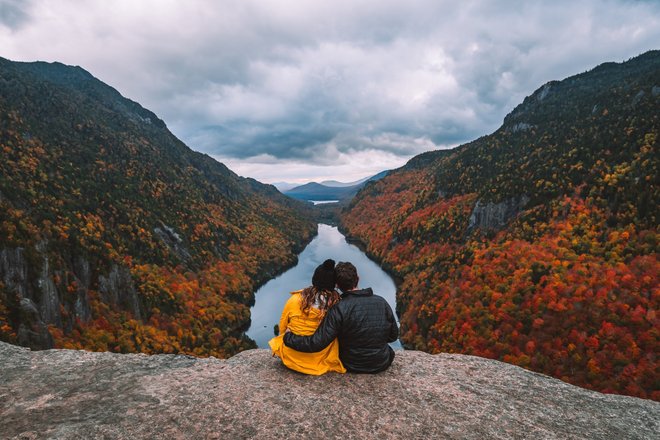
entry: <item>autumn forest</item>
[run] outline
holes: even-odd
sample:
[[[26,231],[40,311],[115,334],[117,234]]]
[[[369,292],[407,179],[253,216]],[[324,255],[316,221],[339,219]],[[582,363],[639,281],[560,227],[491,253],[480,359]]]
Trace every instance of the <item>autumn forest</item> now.
[[[594,390],[660,400],[660,378],[657,355],[660,350],[660,302],[658,137],[660,133],[660,51],[652,51],[621,64],[607,63],[579,75],[543,85],[514,109],[496,132],[453,149],[425,152],[380,180],[369,182],[343,210],[332,213],[341,230],[398,280],[397,309],[401,322],[401,339],[407,349],[471,354],[504,361]],[[211,157],[193,151],[176,138],[157,116],[81,69],[57,63],[20,63],[0,59],[0,340],[37,349],[56,347],[127,353],[173,353],[225,357],[255,346],[246,335],[255,288],[297,262],[297,255],[315,235],[320,210],[281,194],[272,186],[239,176]]]
[[[62,347],[114,352],[177,353],[225,357],[255,345],[243,335],[249,324],[249,307],[256,286],[296,262],[296,255],[317,231],[304,206],[253,180],[240,178],[217,161],[189,149],[171,134],[159,118],[79,68],[43,63],[15,63],[0,59],[0,138],[3,159],[0,163],[0,339],[36,348]]]
[[[660,201],[657,142],[660,125],[660,52],[651,52],[622,64],[604,64],[589,72],[541,87],[508,115],[499,131],[453,150],[427,153],[411,160],[409,164],[363,190],[344,213],[343,224],[347,233],[401,280],[397,296],[403,342],[407,347],[426,351],[466,353],[505,361],[596,390],[660,400],[658,367],[659,339],[660,264],[658,260],[658,224]]]

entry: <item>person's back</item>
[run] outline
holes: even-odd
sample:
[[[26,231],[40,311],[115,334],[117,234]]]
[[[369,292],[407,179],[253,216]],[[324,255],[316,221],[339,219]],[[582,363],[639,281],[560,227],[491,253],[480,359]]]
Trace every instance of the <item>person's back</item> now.
[[[306,337],[287,333],[284,337],[284,343],[295,350],[305,352],[316,352],[322,350],[336,338],[339,342],[339,357],[347,371],[362,373],[376,373],[387,369],[394,359],[394,353],[388,343],[396,340],[398,336],[398,329],[391,307],[382,297],[374,295],[372,289],[356,290],[358,279],[354,265],[348,263],[339,263],[336,268],[338,286],[344,291],[341,301],[329,310],[322,323],[313,335]]]
[[[301,335],[310,335],[314,333],[328,309],[339,300],[339,294],[334,290],[335,284],[334,261],[326,260],[322,265],[316,268],[312,281],[312,286],[302,290],[291,292],[291,296],[284,307],[279,324],[280,335],[269,341],[269,345],[274,355],[278,356],[286,367],[305,374],[320,375],[330,371],[341,373],[347,372],[340,360],[338,350],[338,341],[334,340],[322,350],[318,350],[313,353],[305,353],[293,350],[283,344],[284,333],[288,331]]]
[[[339,358],[338,341],[334,340],[322,350],[312,353],[304,353],[291,349],[283,344],[283,333],[288,330],[298,335],[310,335],[314,333],[323,318],[323,314],[319,309],[312,307],[307,310],[303,310],[303,290],[291,292],[291,297],[286,303],[279,323],[280,335],[270,340],[269,345],[273,353],[278,356],[286,367],[305,374],[314,375],[320,375],[332,371],[340,373],[346,372]]]
[[[361,290],[349,291],[342,295],[342,300],[336,306],[343,316],[342,324],[338,334],[339,348],[339,355],[348,370],[354,372],[375,372],[384,370],[390,365],[394,357],[393,351],[387,343],[396,340],[399,332],[395,332],[396,324],[390,307],[384,298],[374,294],[371,288]]]

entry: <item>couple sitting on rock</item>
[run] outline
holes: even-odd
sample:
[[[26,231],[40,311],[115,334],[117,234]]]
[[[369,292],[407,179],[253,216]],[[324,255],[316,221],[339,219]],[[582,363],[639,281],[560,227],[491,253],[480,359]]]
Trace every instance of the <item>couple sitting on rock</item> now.
[[[274,354],[278,356],[288,368],[310,375],[319,375],[329,372],[377,373],[386,370],[394,360],[394,352],[388,343],[398,339],[398,328],[391,308],[384,298],[374,294],[371,288],[358,290],[358,275],[355,266],[347,262],[340,262],[335,266],[334,260],[327,260],[317,267],[312,278],[312,286],[292,293],[283,310],[279,325],[279,335],[268,342]],[[341,295],[336,291],[335,286],[342,291]]]

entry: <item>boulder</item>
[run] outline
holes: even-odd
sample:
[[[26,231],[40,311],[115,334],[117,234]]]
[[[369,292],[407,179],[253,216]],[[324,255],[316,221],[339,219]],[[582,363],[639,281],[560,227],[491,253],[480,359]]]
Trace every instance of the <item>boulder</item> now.
[[[660,404],[653,401],[590,391],[504,363],[466,355],[450,354],[431,355],[416,351],[398,352],[391,369],[378,375],[334,374],[307,376],[288,370],[266,350],[249,350],[225,360],[174,355],[113,354],[66,350],[34,351],[0,342],[0,430],[4,438],[117,438],[121,439],[158,438],[326,438],[361,439],[365,438],[512,439],[651,439],[660,432]]]

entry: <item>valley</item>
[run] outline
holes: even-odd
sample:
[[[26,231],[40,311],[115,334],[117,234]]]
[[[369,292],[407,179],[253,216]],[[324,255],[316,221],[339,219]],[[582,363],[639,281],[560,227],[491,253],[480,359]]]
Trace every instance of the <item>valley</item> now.
[[[450,150],[429,151],[413,158],[405,166],[350,184],[324,181],[280,192],[253,179],[241,177],[207,155],[192,151],[154,114],[79,68],[56,63],[22,63],[0,60],[0,340],[37,349],[69,348],[126,353],[177,353],[225,358],[256,345],[247,334],[257,288],[299,263],[297,256],[317,234],[317,223],[333,225],[397,280],[396,306],[401,320],[401,340],[406,349],[468,354],[500,360],[599,391],[659,400],[657,379],[659,276],[658,223],[660,200],[657,147],[660,100],[660,51],[651,51],[623,63],[605,63],[585,73],[543,85],[513,110],[495,132]],[[338,201],[311,206],[308,201]]]

